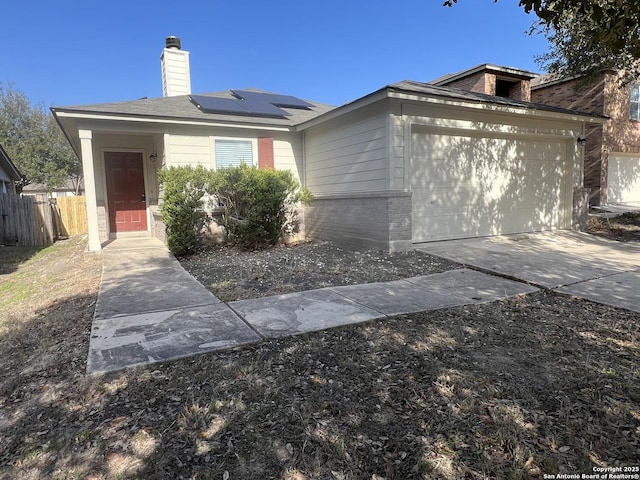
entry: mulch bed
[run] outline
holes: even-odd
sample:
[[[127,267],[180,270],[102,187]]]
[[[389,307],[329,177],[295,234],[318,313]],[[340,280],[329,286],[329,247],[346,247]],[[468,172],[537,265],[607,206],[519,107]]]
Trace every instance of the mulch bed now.
[[[337,246],[329,242],[309,242],[293,245],[282,245],[260,250],[246,250],[235,247],[216,246],[180,260],[184,268],[223,301],[229,301],[289,293],[326,287],[388,281],[441,272],[462,267],[461,265],[418,251],[392,253],[371,249],[354,250]]]

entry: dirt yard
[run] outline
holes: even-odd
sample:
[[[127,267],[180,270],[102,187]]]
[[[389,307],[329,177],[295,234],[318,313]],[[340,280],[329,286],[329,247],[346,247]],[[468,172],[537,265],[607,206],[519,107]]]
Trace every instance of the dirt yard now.
[[[41,251],[0,248],[0,479],[328,479],[542,479],[544,474],[593,474],[595,469],[629,468],[628,474],[638,474],[640,443],[640,314],[543,292],[494,303],[415,314],[272,341],[222,353],[204,355],[93,377],[85,377],[88,335],[100,277],[100,255],[83,254],[84,240],[75,238]],[[215,250],[184,260],[184,264],[218,295],[228,300],[338,284],[383,280],[446,270],[457,266],[419,253],[391,255],[368,251],[353,253],[324,244],[299,246],[259,252]],[[639,242],[640,217],[623,227],[614,221],[591,231],[612,237],[616,228],[628,231],[623,240]]]

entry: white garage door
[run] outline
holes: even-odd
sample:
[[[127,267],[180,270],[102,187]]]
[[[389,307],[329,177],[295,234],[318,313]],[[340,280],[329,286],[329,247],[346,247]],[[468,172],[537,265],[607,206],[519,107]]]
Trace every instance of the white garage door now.
[[[414,131],[412,135],[411,154],[411,172],[413,241],[418,242],[568,228],[571,224],[571,170],[567,164],[565,143],[560,141],[539,141],[508,138],[493,138],[462,136]]]
[[[640,157],[636,156],[631,156],[611,154],[609,157],[607,179],[607,203],[631,203],[640,202]]]

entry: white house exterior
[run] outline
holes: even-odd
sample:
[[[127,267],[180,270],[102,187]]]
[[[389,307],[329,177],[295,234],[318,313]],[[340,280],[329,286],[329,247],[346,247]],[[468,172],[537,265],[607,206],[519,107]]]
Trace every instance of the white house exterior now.
[[[257,166],[291,170],[316,198],[304,213],[307,237],[392,250],[408,250],[417,242],[575,227],[582,198],[582,151],[577,141],[587,125],[604,119],[563,109],[411,81],[395,83],[338,108],[309,101],[309,108],[282,108],[287,114],[279,118],[203,111],[194,105],[200,99],[235,99],[231,91],[191,97],[183,77],[167,71],[167,63],[175,53],[184,61],[185,53],[174,47],[163,50],[163,81],[166,97],[128,102],[51,109],[83,163],[89,228],[89,250],[98,250],[112,235],[159,235],[157,169],[173,165],[202,165],[215,169],[226,165],[232,154]],[[167,86],[175,76],[182,83],[176,87]],[[185,62],[174,63],[184,70]]]

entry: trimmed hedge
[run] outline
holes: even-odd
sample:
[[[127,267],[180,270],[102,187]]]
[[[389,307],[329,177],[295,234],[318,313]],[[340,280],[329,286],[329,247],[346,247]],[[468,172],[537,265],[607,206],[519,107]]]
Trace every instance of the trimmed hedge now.
[[[238,167],[231,167],[213,171],[200,167],[173,167],[160,171],[160,181],[163,191],[162,218],[166,226],[168,247],[176,255],[191,254],[197,246],[198,234],[209,219],[204,210],[204,198],[208,195],[213,196],[222,212],[220,225],[224,229],[227,241],[247,247],[255,247],[275,244],[295,227],[290,220],[294,217],[297,204],[311,202],[312,196],[306,188],[301,186],[289,170],[260,169],[242,164]]]

